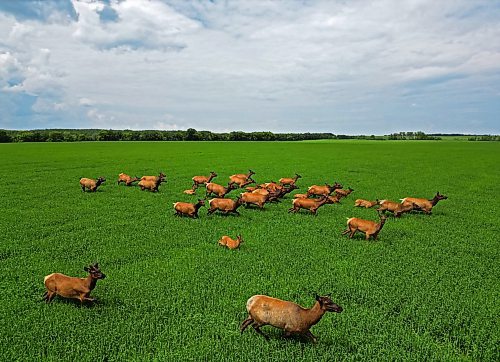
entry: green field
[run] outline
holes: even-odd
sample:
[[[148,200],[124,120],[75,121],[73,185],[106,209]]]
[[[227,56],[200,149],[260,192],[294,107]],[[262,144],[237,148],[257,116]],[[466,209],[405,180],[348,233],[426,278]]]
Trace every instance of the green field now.
[[[187,360],[307,360],[316,361],[347,360],[471,360],[498,361],[500,357],[500,242],[499,237],[500,143],[433,141],[400,142],[340,141],[336,142],[259,143],[149,142],[124,143],[0,144],[0,194],[2,208],[0,254],[0,360]],[[173,216],[172,202],[197,200],[181,192],[191,186],[191,177],[214,170],[220,175],[213,181],[226,184],[230,174],[246,172],[250,168],[256,172],[255,180],[260,182],[300,173],[300,193],[309,185],[337,181],[356,190],[339,205],[324,205],[315,217],[304,212],[289,215],[291,196],[279,204],[266,205],[265,210],[239,208],[241,216],[208,215],[202,207],[199,220]],[[332,299],[345,309],[342,314],[328,313],[311,331],[319,338],[316,345],[294,338],[283,338],[279,330],[266,326],[262,330],[272,338],[267,342],[250,328],[241,336],[238,327],[246,316],[245,301],[254,294],[265,294],[311,307],[315,293],[332,293]],[[377,219],[375,210],[353,208],[355,198],[396,200],[408,196],[431,198],[437,190],[450,198],[437,204],[431,216],[414,213],[395,219],[390,216],[377,242],[365,241],[360,233],[353,241],[341,235],[348,216]],[[80,307],[79,303],[57,297],[50,305],[41,301],[44,275],[55,272],[84,277],[83,267],[96,260],[108,278],[99,282],[91,295],[99,299],[94,305]],[[141,176],[161,172],[168,174],[157,195],[134,187],[116,186],[118,172]],[[81,193],[78,178],[102,176],[108,180],[96,193]],[[239,250],[232,251],[216,246],[219,236],[242,234],[246,241]]]

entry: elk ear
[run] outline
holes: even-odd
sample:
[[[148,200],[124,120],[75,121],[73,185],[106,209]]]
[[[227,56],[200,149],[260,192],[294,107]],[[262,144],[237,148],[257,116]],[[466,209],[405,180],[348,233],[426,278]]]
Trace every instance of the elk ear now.
[[[98,263],[97,261],[94,265],[94,268],[98,269],[99,268]]]
[[[316,301],[320,302],[321,298],[318,294],[315,294],[315,297]]]
[[[84,271],[89,272],[89,268],[88,267],[84,267]]]

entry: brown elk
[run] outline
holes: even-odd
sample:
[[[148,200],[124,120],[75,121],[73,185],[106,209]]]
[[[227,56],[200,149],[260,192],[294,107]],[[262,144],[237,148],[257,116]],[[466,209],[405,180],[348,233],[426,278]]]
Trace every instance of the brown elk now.
[[[81,178],[79,182],[81,186],[83,192],[85,192],[85,189],[87,189],[91,192],[96,192],[97,188],[103,183],[106,181],[104,177],[100,177],[96,180],[88,178]]]
[[[234,182],[229,183],[227,187],[214,183],[211,182],[206,184],[206,197],[210,196],[212,193],[220,198],[224,198],[229,192],[237,188],[237,186]]]
[[[216,198],[209,200],[209,205],[210,207],[207,214],[209,215],[213,213],[218,210],[222,211],[226,214],[233,213],[240,215],[237,209],[244,203],[239,196],[234,202],[232,199]]]
[[[85,278],[70,277],[60,273],[53,273],[44,277],[44,283],[46,290],[42,298],[48,303],[57,295],[67,298],[79,299],[82,304],[85,301],[92,302],[96,299],[89,296],[91,292],[95,287],[98,279],[105,279],[105,275],[101,272],[97,263],[88,267],[84,267],[84,270],[90,274]]]
[[[322,206],[326,204],[330,204],[334,203],[333,198],[326,196],[322,196],[321,198],[317,199],[301,198],[297,198],[292,201],[293,207],[287,211],[295,213],[301,209],[301,208],[309,210],[312,214],[316,215],[317,209]]]
[[[211,171],[209,176],[195,176],[192,178],[193,184],[193,189],[195,189],[199,187],[201,185],[206,185],[206,184],[211,182],[213,178],[217,177],[217,174],[213,171]]]
[[[250,204],[253,204],[257,206],[262,209],[264,205],[268,200],[270,196],[270,194],[268,191],[265,195],[258,193],[250,192],[240,193],[242,203],[243,201],[246,205],[247,208]]]
[[[141,181],[154,181],[152,182],[159,180],[157,179],[161,179],[161,182],[164,182],[166,175],[161,172],[160,171],[159,176],[143,176],[141,177]]]
[[[139,181],[138,185],[141,189],[143,191],[147,189],[153,192],[158,192],[158,189],[161,183],[164,182],[164,178],[159,177],[155,180],[143,180]]]
[[[342,185],[336,182],[335,183],[334,185],[330,185],[326,184],[323,186],[314,185],[309,187],[307,193],[307,197],[312,196],[310,195],[323,196],[327,196],[331,194],[334,191],[343,187]]]
[[[239,185],[241,183],[243,183],[247,181],[247,180],[251,180],[252,182],[256,182],[250,177],[255,174],[255,172],[251,170],[249,170],[248,174],[238,174],[232,175],[228,178],[230,178],[230,182],[233,182]]]
[[[378,212],[382,212],[385,214],[386,211],[393,213],[395,217],[399,217],[404,213],[411,212],[414,208],[414,204],[412,203],[407,203],[403,204],[388,200],[383,200],[379,201],[379,203],[380,207],[378,209],[377,208]]]
[[[349,237],[352,238],[357,231],[365,233],[365,239],[368,240],[371,236],[375,241],[380,231],[383,227],[386,220],[386,216],[380,213],[379,212],[380,222],[378,223],[370,220],[366,220],[358,218],[349,218],[347,221],[347,229],[341,234],[344,235],[350,233]]]
[[[237,239],[235,240],[230,237],[225,235],[218,241],[218,245],[225,246],[230,249],[232,250],[237,249],[239,249],[240,246],[244,241],[240,233],[238,236],[237,234]]]
[[[337,189],[336,188],[335,193],[341,197],[346,197],[354,191],[350,186],[347,190],[339,189]]]
[[[127,186],[131,186],[133,182],[139,181],[140,180],[137,176],[133,177],[130,176],[124,173],[120,173],[117,182],[117,184],[123,183]]]
[[[288,186],[295,185],[295,184],[299,178],[303,177],[302,176],[296,173],[294,177],[292,178],[280,178],[279,181],[282,186]]]
[[[378,205],[379,201],[378,198],[376,201],[372,201],[361,199],[357,199],[355,202],[354,206],[357,207],[361,207],[370,208],[376,205]]]
[[[247,179],[234,178],[232,182],[237,185],[241,188],[246,187],[244,186],[251,184],[256,182],[252,179],[251,178]]]
[[[201,207],[205,205],[205,200],[203,199],[198,199],[198,201],[196,204],[183,202],[178,202],[174,203],[175,215],[179,216],[184,215],[188,216],[192,218],[198,218],[198,211]]]
[[[431,214],[432,213],[432,209],[440,200],[444,200],[448,198],[448,197],[441,194],[440,195],[439,190],[434,197],[433,199],[415,198],[408,197],[401,200],[403,204],[412,203],[413,203],[414,207],[414,209],[418,211],[422,211],[427,214]]]
[[[316,344],[317,338],[311,333],[310,328],[319,322],[326,312],[332,312],[341,313],[344,309],[332,301],[329,296],[315,296],[316,301],[312,308],[305,308],[295,303],[274,298],[264,295],[255,295],[248,299],[246,306],[249,315],[243,322],[240,328],[241,334],[250,324],[257,333],[261,335],[267,340],[270,338],[259,329],[263,326],[268,325],[284,330],[285,336],[298,335],[305,336]]]

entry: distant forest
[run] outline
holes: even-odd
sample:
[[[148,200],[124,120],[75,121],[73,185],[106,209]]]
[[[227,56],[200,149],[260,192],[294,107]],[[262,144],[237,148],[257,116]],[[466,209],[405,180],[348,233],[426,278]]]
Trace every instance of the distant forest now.
[[[355,139],[378,140],[440,140],[442,136],[460,136],[472,141],[500,141],[500,136],[490,135],[432,134],[428,135],[423,132],[401,132],[383,136],[367,135],[336,135],[332,133],[283,133],[261,132],[247,132],[237,131],[226,133],[216,133],[208,131],[200,131],[190,128],[186,130],[161,131],[157,130],[143,130],[139,131],[129,130],[79,129],[55,129],[33,130],[0,130],[0,143],[21,142],[67,142],[90,141],[294,141],[328,139]]]

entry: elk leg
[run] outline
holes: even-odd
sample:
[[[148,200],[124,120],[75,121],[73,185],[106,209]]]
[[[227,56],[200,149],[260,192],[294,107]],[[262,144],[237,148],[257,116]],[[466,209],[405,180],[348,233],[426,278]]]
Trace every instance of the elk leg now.
[[[310,330],[307,330],[304,335],[308,338],[315,344],[317,343],[317,338],[312,334]]]
[[[349,238],[351,238],[352,239],[354,235],[357,230],[358,229],[352,229],[350,230],[351,232],[349,236]]]
[[[52,301],[56,294],[55,292],[50,291],[46,292],[48,293],[47,295],[46,302],[49,303]]]
[[[239,216],[240,216],[240,213],[236,210],[234,211],[233,212]]]
[[[365,240],[369,240],[370,236],[370,234],[368,233],[366,233],[365,238]]]
[[[254,322],[254,321],[251,316],[248,316],[243,322],[240,327],[241,335],[247,327]]]
[[[260,325],[258,323],[254,322],[252,325],[252,326],[257,333],[261,335],[267,340],[269,340],[269,337],[263,333],[260,329]]]
[[[350,228],[347,228],[346,230],[342,232],[342,235],[344,235],[350,232]]]

